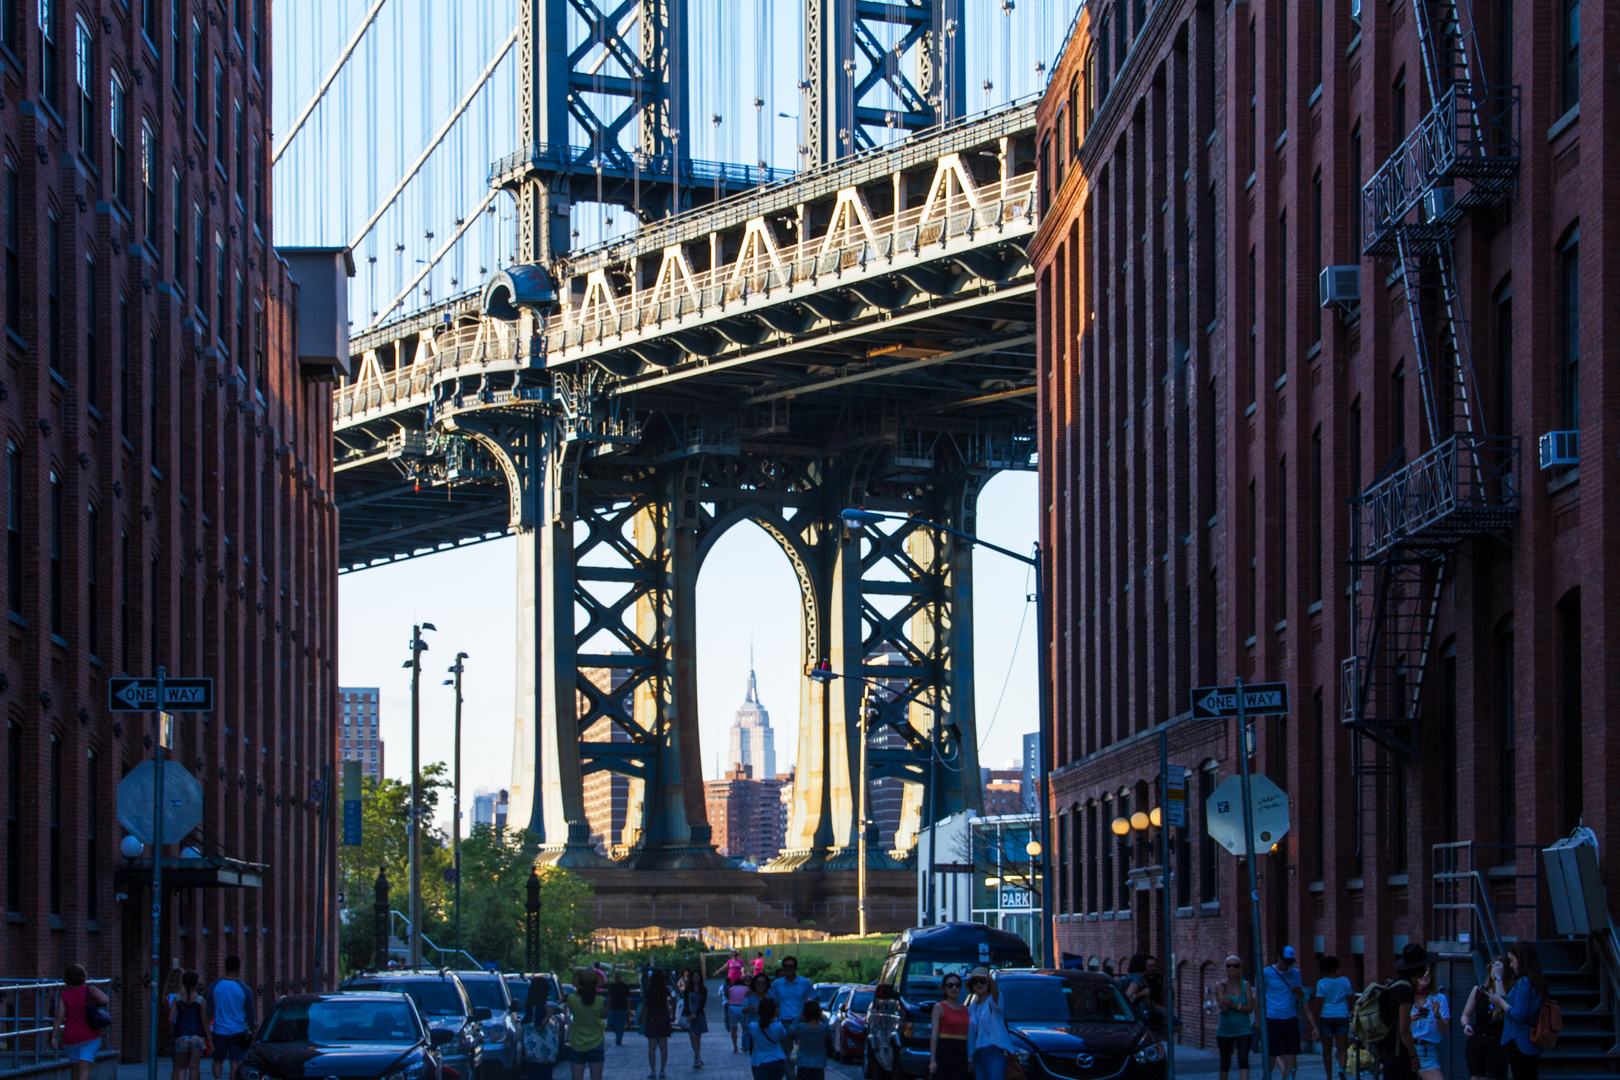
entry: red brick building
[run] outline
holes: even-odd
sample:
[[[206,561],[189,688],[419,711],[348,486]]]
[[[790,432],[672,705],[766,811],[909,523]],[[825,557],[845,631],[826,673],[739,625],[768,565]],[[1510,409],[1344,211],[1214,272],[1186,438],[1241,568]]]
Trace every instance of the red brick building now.
[[[779,778],[753,779],[752,766],[737,764],[722,779],[704,781],[707,811],[714,830],[713,838],[718,852],[733,859],[763,864],[777,857],[781,852],[786,822],[786,809],[781,798],[784,781]]]
[[[335,367],[348,363],[341,254],[276,252],[269,214],[270,14],[265,0],[55,0],[0,5],[0,144],[4,238],[0,437],[4,440],[5,594],[8,613],[0,678],[7,739],[0,749],[6,924],[0,932],[0,968],[10,977],[59,978],[66,963],[81,962],[93,977],[121,977],[110,1044],[128,1057],[143,1053],[151,897],[149,864],[120,858],[116,792],[121,777],[151,754],[152,714],[108,712],[108,679],[167,672],[214,678],[215,711],[177,716],[172,758],[203,785],[205,818],[183,846],[199,854],[166,874],[163,966],[175,962],[217,977],[228,953],[242,956],[246,980],[270,998],[332,972],[336,950],[319,905],[333,898],[333,829],[323,851],[313,782],[327,781],[336,752],[336,576],[329,389]]]
[[[1257,722],[1253,765],[1289,792],[1294,827],[1258,867],[1267,951],[1291,942],[1304,954],[1337,953],[1356,982],[1386,974],[1401,943],[1434,936],[1432,846],[1471,841],[1506,935],[1546,934],[1509,905],[1532,900],[1535,851],[1584,819],[1603,844],[1620,837],[1620,807],[1606,782],[1620,743],[1606,728],[1620,675],[1620,620],[1607,577],[1620,564],[1619,389],[1610,274],[1620,270],[1611,192],[1620,191],[1609,102],[1615,90],[1613,13],[1603,5],[1472,0],[1461,36],[1437,34],[1432,65],[1420,50],[1418,0],[1310,1],[1092,0],[1082,9],[1039,112],[1044,221],[1031,255],[1039,268],[1043,499],[1056,708],[1052,791],[1059,951],[1101,963],[1161,949],[1156,848],[1112,836],[1110,821],[1159,804],[1158,728],[1169,724],[1169,761],[1187,770],[1191,828],[1173,832],[1171,862],[1180,1002],[1196,1039],[1199,995],[1227,953],[1248,951],[1245,868],[1204,836],[1202,807],[1213,786],[1237,771],[1235,724],[1190,721],[1188,688],[1244,680],[1289,682],[1293,711]],[[1425,125],[1454,156],[1442,184],[1380,171]],[[1579,430],[1579,448],[1551,439],[1563,456],[1538,469],[1540,436]]]

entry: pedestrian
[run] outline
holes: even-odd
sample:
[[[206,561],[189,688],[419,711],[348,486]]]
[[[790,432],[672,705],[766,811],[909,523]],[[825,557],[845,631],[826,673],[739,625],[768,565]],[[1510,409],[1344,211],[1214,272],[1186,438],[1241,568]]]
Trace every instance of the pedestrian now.
[[[1306,999],[1301,977],[1296,965],[1296,952],[1293,946],[1283,946],[1278,960],[1262,972],[1263,1001],[1266,1037],[1273,1064],[1283,1080],[1291,1080],[1296,1070],[1301,1041],[1300,1008]],[[1317,1036],[1313,1024],[1310,1038]]]
[[[756,951],[756,955],[753,961],[753,973],[756,975],[763,974],[766,966],[763,953]]]
[[[785,1028],[778,1020],[778,1006],[775,1000],[768,996],[760,1001],[755,1019],[749,1023],[748,1033],[751,1048],[751,1067],[753,1080],[784,1080],[787,1056],[784,1046],[787,1036]]]
[[[605,1051],[605,1002],[599,994],[599,972],[587,967],[576,975],[576,991],[569,995],[566,1002],[569,1020],[568,1039],[568,1058],[574,1080],[583,1080],[588,1065],[592,1080],[602,1080]]]
[[[615,1034],[615,1046],[622,1044],[627,1022],[631,987],[624,981],[622,971],[615,970],[613,980],[608,986],[606,991],[609,1029]]]
[[[1343,1080],[1349,1041],[1349,1020],[1354,997],[1351,979],[1339,974],[1341,964],[1335,955],[1327,955],[1318,963],[1322,974],[1315,986],[1314,1007],[1316,1026],[1321,1038],[1321,1050],[1325,1077],[1334,1075],[1334,1062],[1337,1062],[1339,1080]]]
[[[239,956],[226,956],[224,963],[224,976],[213,983],[208,990],[209,1011],[213,1019],[212,1038],[212,1073],[215,1080],[221,1080],[224,1064],[229,1059],[232,1080],[237,1080],[251,1040],[251,1033],[256,1024],[253,992],[241,978],[241,962]]]
[[[942,997],[932,1008],[930,1039],[929,1074],[936,1080],[967,1080],[969,1072],[969,1057],[967,1047],[969,1011],[960,1001],[963,984],[960,974],[946,973],[941,982]]]
[[[557,1062],[563,1051],[560,1027],[552,1021],[560,1007],[549,1002],[551,984],[549,979],[536,975],[530,981],[526,995],[523,1022],[523,1040],[525,1080],[551,1080]]]
[[[684,997],[687,1029],[694,1056],[693,1069],[702,1069],[701,1045],[702,1035],[707,1032],[706,1006],[707,991],[700,968],[691,971]]]
[[[95,1023],[97,1006],[102,1017],[106,1016],[107,996],[98,988],[88,983],[86,970],[78,964],[68,964],[64,974],[64,990],[58,995],[52,1038],[53,1047],[64,1051],[71,1068],[72,1080],[89,1080],[101,1042],[101,1030],[108,1025]]]
[[[738,950],[733,949],[730,956],[725,965],[727,985],[732,985],[743,981],[745,964]]]
[[[999,999],[999,988],[986,967],[972,969],[967,979],[969,1023],[967,1041],[969,1068],[975,1080],[1004,1080],[1008,1055],[1015,1052],[1006,1026],[1004,1010]]]
[[[1439,1057],[1439,1045],[1449,1028],[1449,1003],[1444,994],[1436,989],[1433,966],[1429,966],[1413,980],[1414,1000],[1411,1010],[1410,1028],[1416,1053],[1416,1068],[1422,1080],[1444,1080]]]
[[[751,1052],[751,1025],[757,1020],[759,1004],[768,999],[771,985],[771,979],[762,973],[754,975],[751,981],[749,992],[745,999],[743,1010],[743,1022],[744,1042],[743,1049]]]
[[[644,1031],[648,1044],[649,1080],[658,1080],[666,1074],[668,1058],[668,1042],[673,1030],[673,1021],[671,996],[666,973],[661,970],[654,970],[649,978],[642,1002]]]
[[[1240,1080],[1249,1080],[1249,1060],[1253,1039],[1253,1016],[1255,1004],[1251,986],[1242,976],[1242,965],[1239,956],[1229,955],[1225,961],[1225,978],[1221,983],[1205,991],[1214,1001],[1219,1014],[1216,1037],[1219,1059],[1219,1073],[1221,1080],[1227,1080],[1235,1056]]]
[[[805,1001],[816,997],[815,987],[809,980],[798,976],[798,963],[796,957],[790,955],[783,957],[781,965],[782,975],[771,983],[769,995],[777,1004],[778,1018],[785,1030],[801,1018]],[[790,1035],[784,1041],[784,1052],[791,1053],[794,1043]]]
[[[1507,970],[1507,957],[1505,953],[1493,963],[1485,981],[1471,990],[1462,1015],[1464,1033],[1467,1038],[1465,1053],[1471,1080],[1509,1080],[1509,1065],[1502,1037],[1504,1012],[1490,1001],[1491,990]]]
[[[796,1060],[796,1080],[826,1080],[828,1030],[818,998],[813,997],[805,1002],[801,1019],[787,1030],[798,1049]]]
[[[744,1012],[749,995],[749,987],[739,979],[730,983],[725,990],[725,1022],[733,1043],[733,1053],[738,1052],[739,1048],[738,1041],[746,1022],[746,1018]]]
[[[1384,1080],[1413,1080],[1418,1055],[1411,1033],[1412,1005],[1416,997],[1414,982],[1436,959],[1435,954],[1428,953],[1422,945],[1414,942],[1407,945],[1395,965],[1396,978],[1386,985],[1379,998],[1380,1016],[1389,1029],[1378,1049],[1378,1057]]]
[[[202,998],[200,977],[196,971],[175,971],[181,975],[181,990],[171,999],[169,1013],[173,1045],[172,1080],[199,1080],[202,1059],[209,1048],[210,1018],[206,1001]]]
[[[1505,985],[1505,972],[1498,973],[1490,1000],[1504,1015],[1502,1043],[1505,1047],[1513,1080],[1538,1080],[1541,1050],[1531,1041],[1531,1028],[1543,1004],[1548,998],[1548,987],[1537,955],[1532,944],[1525,941],[1518,941],[1509,946],[1507,971],[1511,972],[1515,980],[1509,990]]]
[[[166,1003],[171,1008],[183,990],[183,982],[184,970],[176,966],[171,968],[166,978],[164,990]]]

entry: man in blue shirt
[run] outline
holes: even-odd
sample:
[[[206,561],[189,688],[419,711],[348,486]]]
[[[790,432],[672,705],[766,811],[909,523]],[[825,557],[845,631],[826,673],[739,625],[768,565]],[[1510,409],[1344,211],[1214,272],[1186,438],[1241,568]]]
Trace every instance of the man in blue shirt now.
[[[790,1028],[801,1019],[805,1002],[816,994],[813,982],[797,975],[797,959],[792,956],[785,956],[781,963],[782,975],[773,982],[767,995],[777,1002],[779,1011],[778,1018],[784,1028]],[[791,1039],[784,1039],[783,1052],[791,1052]]]
[[[225,1060],[230,1059],[232,1080],[238,1077],[255,1024],[253,992],[240,978],[240,958],[229,955],[225,960],[225,976],[211,985],[208,996],[213,1023],[212,1055],[214,1080],[220,1080]]]
[[[1267,1045],[1275,1067],[1283,1080],[1291,1080],[1296,1070],[1301,1038],[1299,1013],[1306,997],[1300,974],[1296,966],[1296,950],[1291,946],[1284,946],[1278,961],[1262,970]],[[1317,1035],[1312,1024],[1311,1039]]]

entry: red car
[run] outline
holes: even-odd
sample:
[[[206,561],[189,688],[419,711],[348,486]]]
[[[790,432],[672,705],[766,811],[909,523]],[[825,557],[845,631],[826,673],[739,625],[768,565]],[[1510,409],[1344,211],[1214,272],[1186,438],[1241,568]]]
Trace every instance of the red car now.
[[[831,1056],[836,1060],[847,1063],[854,1063],[863,1060],[866,1039],[867,1013],[874,996],[874,986],[849,986],[839,990],[830,1007],[829,1042]]]

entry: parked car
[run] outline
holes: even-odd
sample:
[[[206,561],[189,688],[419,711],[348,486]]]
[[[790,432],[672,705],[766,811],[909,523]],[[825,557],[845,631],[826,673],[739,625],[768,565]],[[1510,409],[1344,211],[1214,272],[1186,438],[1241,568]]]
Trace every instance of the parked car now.
[[[548,1001],[553,1004],[560,1004],[562,1000],[561,985],[557,977],[549,972],[536,975],[509,973],[502,976],[506,982],[520,1021],[526,1009],[528,992],[531,980],[537,977],[547,982],[549,987]]]
[[[829,1054],[837,1060],[850,1063],[862,1060],[865,1051],[867,1014],[874,997],[874,986],[846,986],[835,998],[831,1009],[829,1025]]]
[[[343,993],[333,994],[303,994],[280,997],[266,1019],[243,1064],[242,1080],[325,1080],[333,1075],[361,1080],[443,1080],[441,1049],[456,1038],[452,1031],[428,1028],[409,997],[396,993]]]
[[[493,1016],[489,1009],[474,1006],[459,978],[448,970],[420,969],[360,972],[342,983],[342,991],[383,991],[407,994],[430,1029],[450,1032],[452,1037],[441,1045],[443,1080],[480,1080],[484,1040],[481,1024]]]
[[[1043,1075],[1066,1080],[1163,1080],[1166,1074],[1166,1052],[1158,1038],[1137,1016],[1111,978],[1099,972],[1039,970],[1035,971],[1004,971],[995,975],[1007,1025],[1028,1077],[1035,1080]]]
[[[838,992],[850,984],[831,982],[821,982],[815,984],[815,990],[824,1015],[829,1013],[833,1001]]]
[[[482,1022],[484,1041],[484,1060],[487,1066],[493,1064],[504,1076],[511,1077],[518,1072],[523,1062],[521,1024],[523,1012],[514,1002],[504,978],[500,973],[480,970],[456,971],[475,1008],[489,1009],[490,1017]]]
[[[902,1076],[917,1077],[927,1075],[932,1007],[940,998],[943,977],[947,974],[965,975],[975,967],[1003,968],[1032,966],[1030,947],[1018,935],[972,922],[954,922],[910,929],[897,936],[884,960],[868,1014],[865,1077],[893,1080]]]

